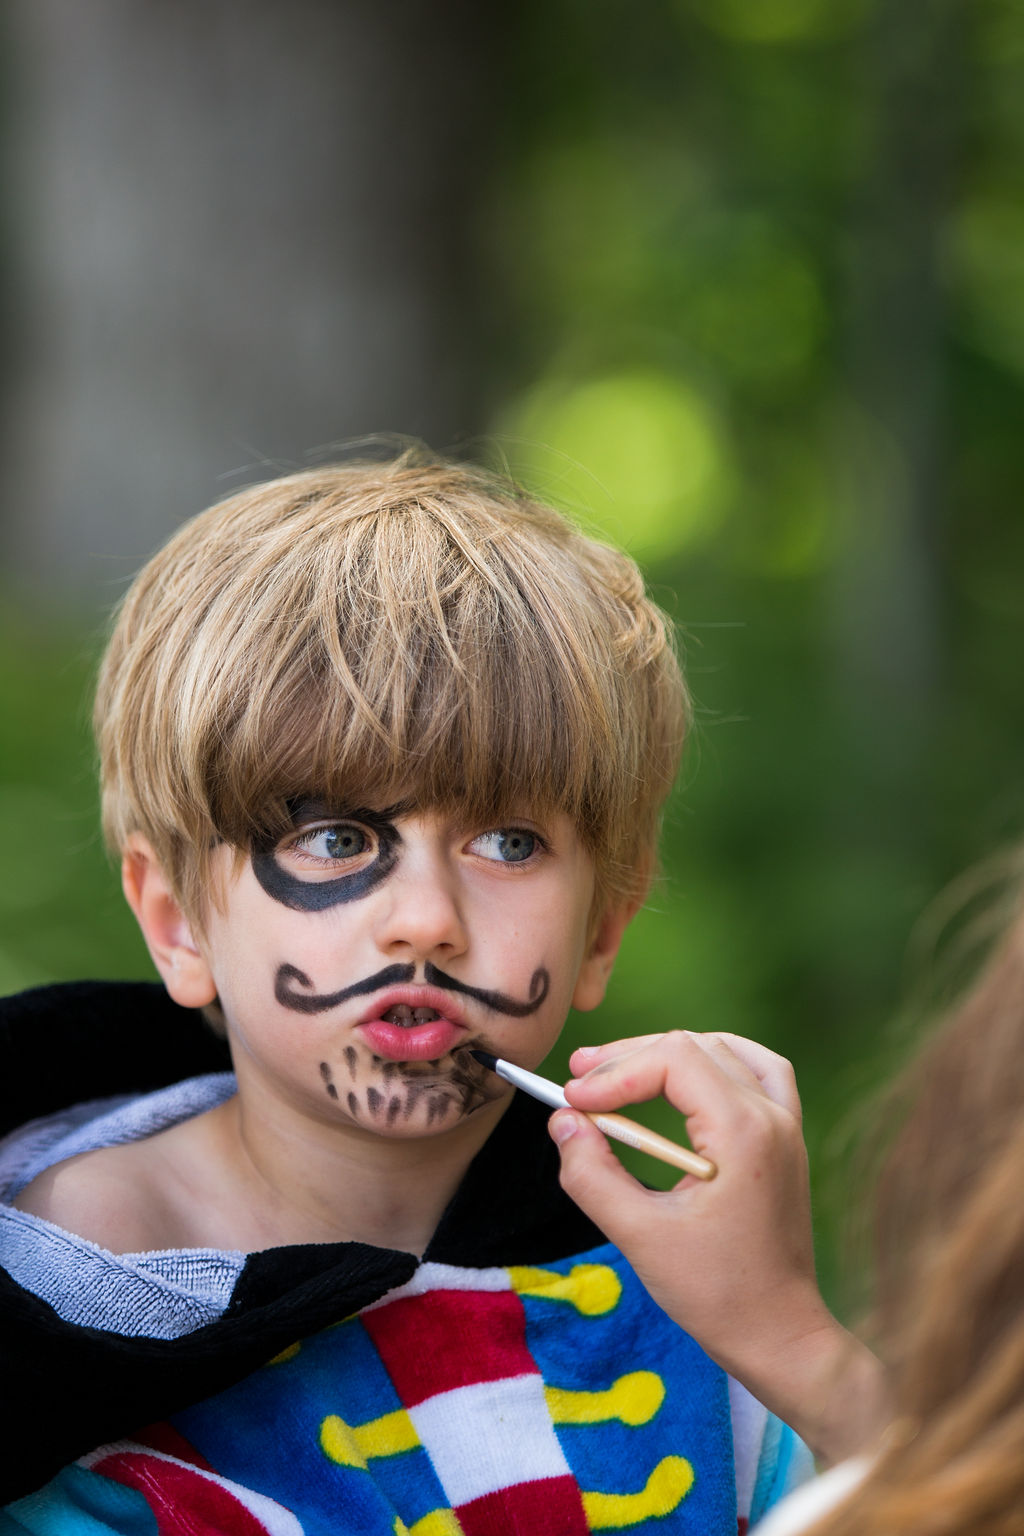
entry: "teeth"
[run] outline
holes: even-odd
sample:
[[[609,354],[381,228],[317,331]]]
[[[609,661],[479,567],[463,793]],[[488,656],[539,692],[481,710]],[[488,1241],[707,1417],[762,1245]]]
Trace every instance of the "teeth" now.
[[[403,1028],[411,1028],[417,1025],[432,1021],[440,1017],[436,1010],[426,1007],[418,1007],[414,1009],[407,1005],[393,1005],[383,1016],[384,1020]]]

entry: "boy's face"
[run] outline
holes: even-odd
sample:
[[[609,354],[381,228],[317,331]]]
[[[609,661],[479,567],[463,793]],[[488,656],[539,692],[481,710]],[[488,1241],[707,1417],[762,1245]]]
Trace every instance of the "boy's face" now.
[[[215,869],[222,899],[209,912],[203,949],[228,1024],[241,1090],[252,1084],[307,1115],[396,1139],[441,1133],[511,1090],[468,1053],[474,1046],[531,1068],[543,1059],[559,1034],[570,1005],[593,1007],[600,1001],[624,924],[612,918],[593,926],[594,867],[568,818],[524,816],[500,827],[468,827],[445,815],[401,806],[334,814],[325,806],[307,805],[296,812],[295,830],[275,846],[257,847],[239,869],[229,847],[217,851]]]

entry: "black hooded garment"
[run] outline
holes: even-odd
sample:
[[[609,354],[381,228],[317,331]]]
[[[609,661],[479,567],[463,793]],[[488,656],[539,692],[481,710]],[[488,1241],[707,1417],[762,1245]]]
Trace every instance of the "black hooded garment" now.
[[[419,1262],[409,1254],[350,1242],[277,1247],[249,1255],[223,1316],[173,1340],[129,1336],[71,1324],[0,1269],[0,1357],[8,1421],[0,1479],[0,1507],[38,1488],[76,1457],[224,1390],[257,1369],[288,1345],[348,1316],[410,1279]],[[226,1044],[211,1033],[199,1013],[174,1005],[160,984],[83,982],[37,988],[0,1001],[0,1050],[5,1067],[0,1092],[0,1137],[38,1118],[93,1099],[149,1093],[186,1078],[231,1067]],[[558,1153],[544,1129],[550,1110],[517,1093],[445,1211],[423,1259],[446,1264],[475,1266],[542,1265],[599,1245],[606,1239],[558,1186]]]

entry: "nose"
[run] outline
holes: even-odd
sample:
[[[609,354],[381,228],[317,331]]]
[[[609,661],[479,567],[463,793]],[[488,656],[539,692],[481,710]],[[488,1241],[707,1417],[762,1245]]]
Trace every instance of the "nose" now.
[[[443,847],[425,842],[411,845],[407,842],[400,857],[398,866],[381,890],[376,921],[376,942],[383,953],[415,961],[443,955],[449,958],[466,951],[468,937],[457,875]]]

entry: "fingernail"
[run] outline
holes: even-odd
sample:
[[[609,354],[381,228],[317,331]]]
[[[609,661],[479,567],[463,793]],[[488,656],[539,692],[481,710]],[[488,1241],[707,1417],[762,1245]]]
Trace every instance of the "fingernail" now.
[[[597,1054],[600,1050],[600,1046],[581,1046],[576,1048],[573,1054],[588,1058]]]
[[[568,1141],[576,1132],[578,1127],[574,1116],[564,1113],[560,1113],[555,1115],[549,1123],[549,1131],[557,1145],[561,1145]]]

